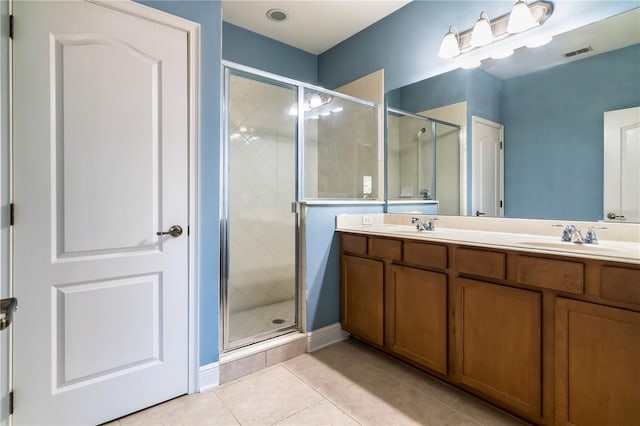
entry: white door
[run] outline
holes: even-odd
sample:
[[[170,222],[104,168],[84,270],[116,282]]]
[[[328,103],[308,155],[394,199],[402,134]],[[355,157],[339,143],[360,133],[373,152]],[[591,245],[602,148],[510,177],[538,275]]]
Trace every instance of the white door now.
[[[640,106],[616,111],[608,111],[604,113],[604,219],[608,221],[617,222],[622,221],[640,223]]]
[[[476,216],[484,216],[499,217],[503,216],[503,125],[473,115],[472,120],[472,214]]]
[[[98,424],[185,393],[188,381],[188,74],[187,39],[182,31],[117,10],[119,4],[104,5],[78,1],[52,2],[14,1],[15,32],[14,45],[14,283],[21,321],[14,321],[14,383],[16,424]],[[182,236],[156,236],[157,231],[168,231],[174,224],[183,228]]]

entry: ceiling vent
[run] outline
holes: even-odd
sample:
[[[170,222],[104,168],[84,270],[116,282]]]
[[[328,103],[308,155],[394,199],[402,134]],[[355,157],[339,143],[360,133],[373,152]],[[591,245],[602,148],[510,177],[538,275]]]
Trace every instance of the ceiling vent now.
[[[566,58],[570,58],[587,53],[593,51],[593,48],[590,46],[583,48],[568,52],[567,52],[562,55]]]

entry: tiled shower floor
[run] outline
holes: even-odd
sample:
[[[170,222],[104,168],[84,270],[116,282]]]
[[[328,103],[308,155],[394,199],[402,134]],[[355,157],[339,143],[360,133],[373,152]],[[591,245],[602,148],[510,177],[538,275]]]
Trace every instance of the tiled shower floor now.
[[[263,306],[235,313],[230,315],[229,328],[229,336],[231,341],[251,336],[283,327],[294,323],[295,319],[295,301],[293,299],[282,302]],[[276,324],[272,320],[284,320],[284,322]]]

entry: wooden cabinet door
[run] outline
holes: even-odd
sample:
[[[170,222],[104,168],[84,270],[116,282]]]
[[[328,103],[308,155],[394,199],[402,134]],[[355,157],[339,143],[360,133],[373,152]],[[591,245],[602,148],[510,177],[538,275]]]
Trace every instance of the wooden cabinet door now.
[[[583,302],[558,298],[556,305],[556,424],[561,425],[614,425],[623,426],[640,425],[640,313]]]
[[[541,339],[540,335],[541,321],[541,299],[539,293],[461,278],[455,280],[455,379],[467,386],[477,390],[490,397],[507,404],[514,409],[526,415],[540,418],[541,410]]]
[[[418,269],[393,265],[391,271],[392,278],[389,284],[387,304],[387,343],[392,351],[419,364],[443,374],[447,375],[447,287],[445,274],[426,271]]]
[[[351,256],[343,255],[341,265],[341,320],[343,329],[359,337],[381,346],[384,342],[383,337],[383,285],[384,267],[383,262]]]

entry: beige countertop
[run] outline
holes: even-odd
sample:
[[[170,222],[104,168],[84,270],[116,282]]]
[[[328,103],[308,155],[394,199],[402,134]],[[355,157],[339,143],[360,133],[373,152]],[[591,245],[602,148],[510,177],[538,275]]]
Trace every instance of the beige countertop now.
[[[336,217],[336,230],[346,232],[430,241],[462,244],[474,246],[521,250],[536,253],[542,253],[640,264],[640,224],[569,221],[556,221],[523,219],[463,217],[410,214],[369,214],[365,215],[340,215]],[[562,229],[551,225],[569,225],[574,224],[584,235],[589,227],[604,227],[608,229],[596,229],[599,244],[580,244],[561,241]],[[418,231],[411,221],[411,217],[418,217],[426,221],[430,218],[436,219],[434,231]]]

